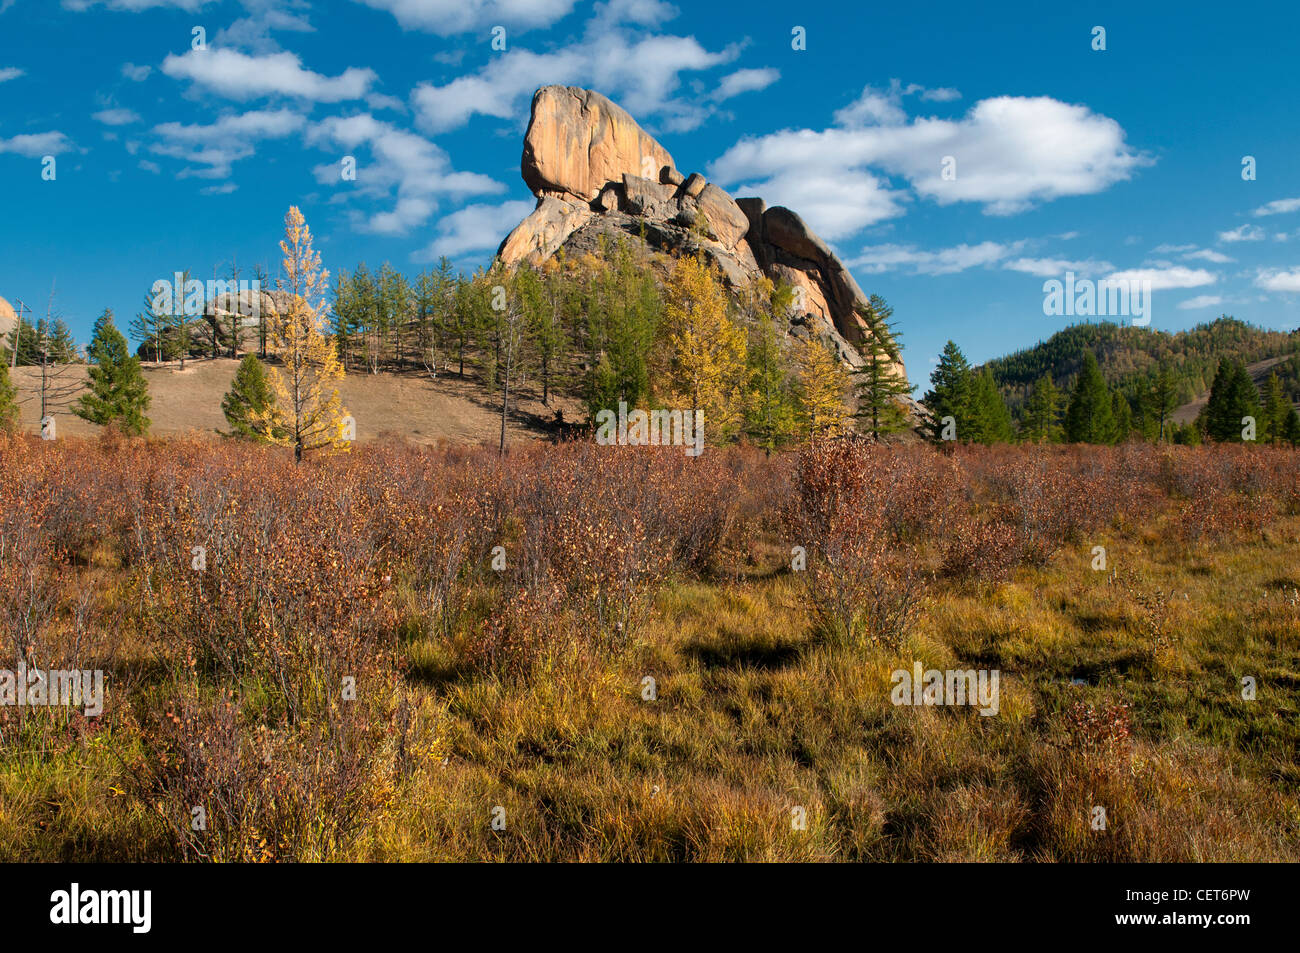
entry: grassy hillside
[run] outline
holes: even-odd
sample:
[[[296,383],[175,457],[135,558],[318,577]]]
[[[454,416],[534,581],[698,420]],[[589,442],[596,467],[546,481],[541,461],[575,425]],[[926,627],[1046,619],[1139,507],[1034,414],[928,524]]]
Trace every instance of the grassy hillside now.
[[[366,442],[391,433],[423,445],[447,441],[462,443],[496,442],[500,431],[500,399],[476,381],[472,372],[463,381],[452,372],[434,380],[424,371],[350,372],[338,388],[345,407],[357,422],[358,441]],[[221,411],[221,399],[230,386],[239,362],[231,358],[188,360],[182,372],[177,364],[145,364],[143,369],[151,397],[151,436],[221,432],[228,428]],[[556,410],[563,410],[565,422],[577,421],[583,412],[576,401],[552,395],[549,406],[543,405],[538,394],[527,384],[512,397],[507,429],[510,441],[549,437]],[[37,432],[39,423],[41,370],[37,367],[20,367],[11,372],[21,403],[21,427],[28,432]],[[91,436],[101,429],[75,416],[70,410],[75,395],[58,400],[53,408],[59,436]],[[69,365],[58,368],[60,389],[65,392],[85,381],[85,365]]]
[[[1300,333],[1264,330],[1226,316],[1187,331],[1171,333],[1154,329],[1103,323],[1074,325],[1033,346],[987,363],[1014,414],[1023,406],[1036,379],[1049,373],[1058,387],[1068,390],[1079,370],[1085,350],[1092,350],[1110,387],[1118,387],[1133,404],[1136,395],[1146,390],[1162,364],[1167,364],[1179,379],[1180,422],[1194,418],[1197,408],[1187,413],[1186,408],[1206,396],[1220,359],[1226,356],[1247,363],[1259,384],[1272,370],[1277,372],[1293,401],[1300,401]]]

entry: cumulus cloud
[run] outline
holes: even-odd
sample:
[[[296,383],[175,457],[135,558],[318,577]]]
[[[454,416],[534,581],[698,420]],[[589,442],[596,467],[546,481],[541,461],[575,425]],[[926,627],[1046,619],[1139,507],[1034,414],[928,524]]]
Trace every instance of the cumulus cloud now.
[[[1265,239],[1265,231],[1256,225],[1244,224],[1237,228],[1219,233],[1217,237],[1220,242],[1229,243],[1248,241],[1257,241]]]
[[[900,102],[907,89],[893,85],[887,90],[866,89],[854,103],[835,113],[835,125],[825,130],[796,129],[741,140],[710,165],[710,176],[737,191],[759,193],[772,202],[798,208],[818,231],[833,240],[897,214],[911,193],[893,188],[885,175],[904,179],[915,193],[943,205],[959,202],[980,203],[987,214],[1008,215],[1059,197],[1097,193],[1152,162],[1128,146],[1120,124],[1087,108],[1047,98],[999,97],[976,102],[962,119],[906,118]],[[944,178],[946,157],[955,159],[955,179]],[[806,201],[811,181],[818,184],[813,202]]]
[[[575,0],[357,0],[369,7],[391,13],[404,29],[425,31],[445,36],[480,30],[503,24],[508,29],[522,30],[551,25],[569,14],[575,5]]]
[[[139,122],[141,117],[132,110],[123,108],[108,108],[92,114],[93,119],[103,124],[111,126],[122,126]]]
[[[870,273],[906,269],[914,274],[935,275],[953,274],[970,268],[992,265],[1004,259],[1024,243],[1016,243],[1010,246],[986,240],[975,245],[963,244],[934,251],[918,249],[909,245],[890,244],[866,247],[847,264],[850,268],[860,268]]]
[[[1300,211],[1300,198],[1290,198],[1272,201],[1254,210],[1254,215],[1258,217]]]
[[[145,65],[137,65],[129,62],[124,64],[121,69],[122,75],[127,79],[133,82],[140,82],[146,79],[153,71],[151,66]]]
[[[47,155],[57,155],[70,151],[74,148],[73,142],[61,131],[50,131],[45,133],[31,134],[22,134],[7,138],[0,137],[0,153],[11,153],[30,158],[40,158]]]
[[[1229,256],[1211,249],[1198,249],[1198,250],[1187,252],[1183,257],[1189,259],[1194,259],[1207,261],[1218,264],[1223,264],[1231,262],[1235,260]]]
[[[1255,284],[1264,290],[1278,292],[1300,292],[1300,269],[1290,271],[1276,270],[1261,270],[1255,280]]]
[[[439,197],[461,198],[502,192],[506,187],[490,177],[477,173],[455,171],[445,151],[429,140],[363,113],[348,117],[331,117],[313,125],[307,136],[311,143],[325,148],[366,149],[372,158],[368,164],[357,163],[355,182],[343,182],[338,161],[320,165],[314,170],[317,180],[323,185],[345,185],[370,198],[396,197],[393,207],[364,219],[357,213],[355,223],[358,230],[381,234],[402,235],[427,221],[435,211]]]
[[[360,99],[369,92],[377,77],[372,69],[349,67],[339,76],[329,77],[303,68],[300,58],[291,52],[250,55],[231,49],[188,50],[184,55],[169,54],[163,62],[162,72],[174,78],[188,80],[198,86],[230,99],[242,100],[279,95],[326,103]]]
[[[480,204],[469,205],[441,219],[438,225],[438,235],[430,245],[415,256],[417,261],[432,261],[444,256],[452,258],[470,251],[494,250],[509,231],[522,219],[533,210],[534,202],[511,200],[498,205]]]
[[[1176,306],[1183,310],[1193,310],[1211,307],[1216,307],[1222,304],[1223,299],[1219,296],[1209,295],[1199,295],[1181,302]]]
[[[1041,277],[1063,276],[1069,271],[1081,276],[1096,274],[1112,270],[1114,266],[1108,262],[1089,259],[1085,260],[1075,260],[1056,258],[1034,258],[1023,257],[1007,261],[1003,265],[1004,269],[1026,273]]]
[[[754,68],[738,70],[723,77],[712,97],[716,101],[723,101],[747,92],[759,91],[768,87],[778,80],[780,75],[779,71],[773,68]]]
[[[440,86],[428,83],[418,85],[411,98],[422,126],[435,133],[460,127],[476,115],[523,120],[530,96],[540,83],[590,86],[612,96],[636,118],[658,117],[666,129],[682,131],[697,127],[711,114],[711,109],[694,100],[675,98],[683,73],[705,71],[734,60],[740,52],[736,45],[717,52],[705,49],[694,37],[663,34],[640,34],[623,27],[626,20],[649,26],[673,12],[671,7],[644,0],[599,5],[581,40],[542,54],[514,46],[492,57],[483,68]]]
[[[253,111],[241,114],[228,114],[210,125],[169,122],[154,127],[153,132],[159,140],[150,146],[150,151],[157,155],[181,160],[189,164],[178,173],[179,178],[193,177],[219,179],[228,177],[234,162],[254,155],[258,140],[284,138],[303,129],[306,121],[303,116],[288,109],[270,111]]]
[[[18,78],[25,74],[24,70],[14,67],[5,67],[0,69],[0,83],[9,81]]]
[[[1135,282],[1150,282],[1150,286],[1153,291],[1198,287],[1214,283],[1217,279],[1215,275],[1203,269],[1192,269],[1182,266],[1161,267],[1132,269],[1114,272],[1107,276],[1108,281]]]

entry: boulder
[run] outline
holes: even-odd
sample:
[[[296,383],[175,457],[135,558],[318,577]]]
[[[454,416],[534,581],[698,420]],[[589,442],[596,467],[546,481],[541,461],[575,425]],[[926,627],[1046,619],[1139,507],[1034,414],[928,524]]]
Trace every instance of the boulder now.
[[[749,220],[736,202],[723,190],[712,183],[704,185],[697,198],[698,206],[707,219],[712,233],[723,246],[733,248],[746,234],[749,228]]]
[[[531,115],[525,138],[521,169],[524,181],[537,196],[568,197],[590,203],[609,182],[621,181],[624,174],[663,176],[664,168],[675,169],[672,156],[638,125],[631,116],[600,93],[573,87],[549,86],[538,89],[533,98]]]
[[[593,214],[589,206],[547,195],[540,198],[536,207],[504,240],[497,253],[500,259],[509,265],[523,260],[535,265],[550,257],[578,227],[589,219]]]

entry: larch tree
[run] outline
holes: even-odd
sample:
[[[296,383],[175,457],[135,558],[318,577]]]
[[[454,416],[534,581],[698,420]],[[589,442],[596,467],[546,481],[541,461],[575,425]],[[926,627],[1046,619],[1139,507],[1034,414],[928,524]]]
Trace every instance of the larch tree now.
[[[301,461],[305,453],[323,449],[347,450],[351,442],[345,435],[346,410],[342,405],[335,384],[345,376],[334,345],[324,334],[328,272],[322,269],[319,253],[313,250],[311,233],[300,210],[294,205],[285,216],[285,237],[280,244],[284,275],[278,286],[287,298],[285,313],[276,315],[270,329],[270,345],[283,367],[270,369],[271,387],[276,396],[277,413],[265,411],[253,415],[253,427],[265,440],[293,447],[296,463]]]
[[[745,370],[745,333],[729,318],[726,294],[711,267],[700,255],[677,258],[668,277],[665,299],[665,320],[669,344],[668,376],[670,389],[694,411],[702,411],[716,439],[731,433],[741,421],[739,393]]]
[[[803,435],[810,437],[843,433],[850,414],[846,398],[850,385],[848,373],[830,346],[814,335],[804,339],[797,339],[793,346],[799,421]]]

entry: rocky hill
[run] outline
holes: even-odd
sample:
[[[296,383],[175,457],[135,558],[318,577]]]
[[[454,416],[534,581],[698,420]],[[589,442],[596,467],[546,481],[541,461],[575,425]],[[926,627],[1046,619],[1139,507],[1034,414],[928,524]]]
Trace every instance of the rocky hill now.
[[[797,310],[791,317],[791,333],[813,333],[833,343],[846,365],[861,365],[857,346],[868,332],[859,312],[869,301],[844,264],[795,212],[754,197],[736,199],[698,173],[682,174],[669,152],[621,108],[598,92],[574,87],[546,86],[535,92],[521,160],[521,175],[538,200],[536,208],[503,240],[496,257],[508,267],[524,261],[536,265],[563,249],[575,254],[596,249],[603,236],[643,241],[655,250],[683,254],[701,252],[718,267],[730,287],[741,287],[763,275],[795,287]],[[896,370],[906,376],[900,359]]]

